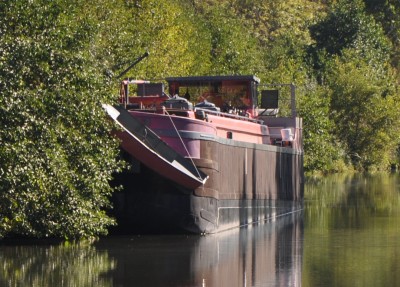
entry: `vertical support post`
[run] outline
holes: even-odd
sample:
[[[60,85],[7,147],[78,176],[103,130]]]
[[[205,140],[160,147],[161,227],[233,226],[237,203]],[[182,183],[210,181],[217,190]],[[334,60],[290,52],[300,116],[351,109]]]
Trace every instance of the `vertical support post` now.
[[[295,88],[296,88],[294,84],[292,83],[290,84],[291,92],[291,114],[294,119],[297,115],[296,110],[296,105],[295,92]]]
[[[129,78],[127,78],[125,82],[124,80],[125,84],[125,87],[124,85],[125,91],[125,109],[126,107],[129,103]]]

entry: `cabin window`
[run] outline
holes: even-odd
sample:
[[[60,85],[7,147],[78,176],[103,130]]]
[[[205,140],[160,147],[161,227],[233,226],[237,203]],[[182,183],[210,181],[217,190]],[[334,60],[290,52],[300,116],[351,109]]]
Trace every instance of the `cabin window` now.
[[[176,82],[170,84],[169,89],[170,95],[177,95],[181,97],[184,97],[190,101],[196,103],[207,101],[213,103],[222,110],[228,107],[246,109],[251,107],[251,95],[248,82],[242,82],[238,81],[234,82],[230,81],[223,81],[215,83],[184,83],[180,84]]]

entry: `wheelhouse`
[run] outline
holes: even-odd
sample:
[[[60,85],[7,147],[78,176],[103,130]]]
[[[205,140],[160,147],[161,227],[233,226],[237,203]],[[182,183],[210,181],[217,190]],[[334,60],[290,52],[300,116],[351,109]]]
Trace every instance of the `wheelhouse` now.
[[[172,96],[182,97],[191,102],[195,103],[195,107],[204,107],[208,103],[212,104],[219,111],[227,113],[233,113],[244,116],[256,117],[255,109],[257,105],[258,98],[257,93],[257,87],[261,80],[254,76],[194,76],[192,77],[172,77],[166,78],[169,92]]]

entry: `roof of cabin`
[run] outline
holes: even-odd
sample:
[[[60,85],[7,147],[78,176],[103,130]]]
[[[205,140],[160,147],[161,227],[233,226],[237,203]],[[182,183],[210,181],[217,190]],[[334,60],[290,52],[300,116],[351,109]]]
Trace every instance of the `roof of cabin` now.
[[[199,76],[177,77],[170,77],[166,78],[166,81],[170,83],[173,82],[178,82],[183,84],[185,83],[189,83],[210,82],[232,81],[253,81],[259,83],[260,83],[260,79],[253,75],[228,75],[226,76]]]

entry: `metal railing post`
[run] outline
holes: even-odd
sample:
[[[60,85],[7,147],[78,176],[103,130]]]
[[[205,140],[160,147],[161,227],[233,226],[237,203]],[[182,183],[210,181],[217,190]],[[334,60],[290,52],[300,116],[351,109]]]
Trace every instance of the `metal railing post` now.
[[[295,90],[296,88],[294,84],[292,83],[290,84],[291,92],[291,114],[294,119],[297,115],[296,111],[296,107]]]

